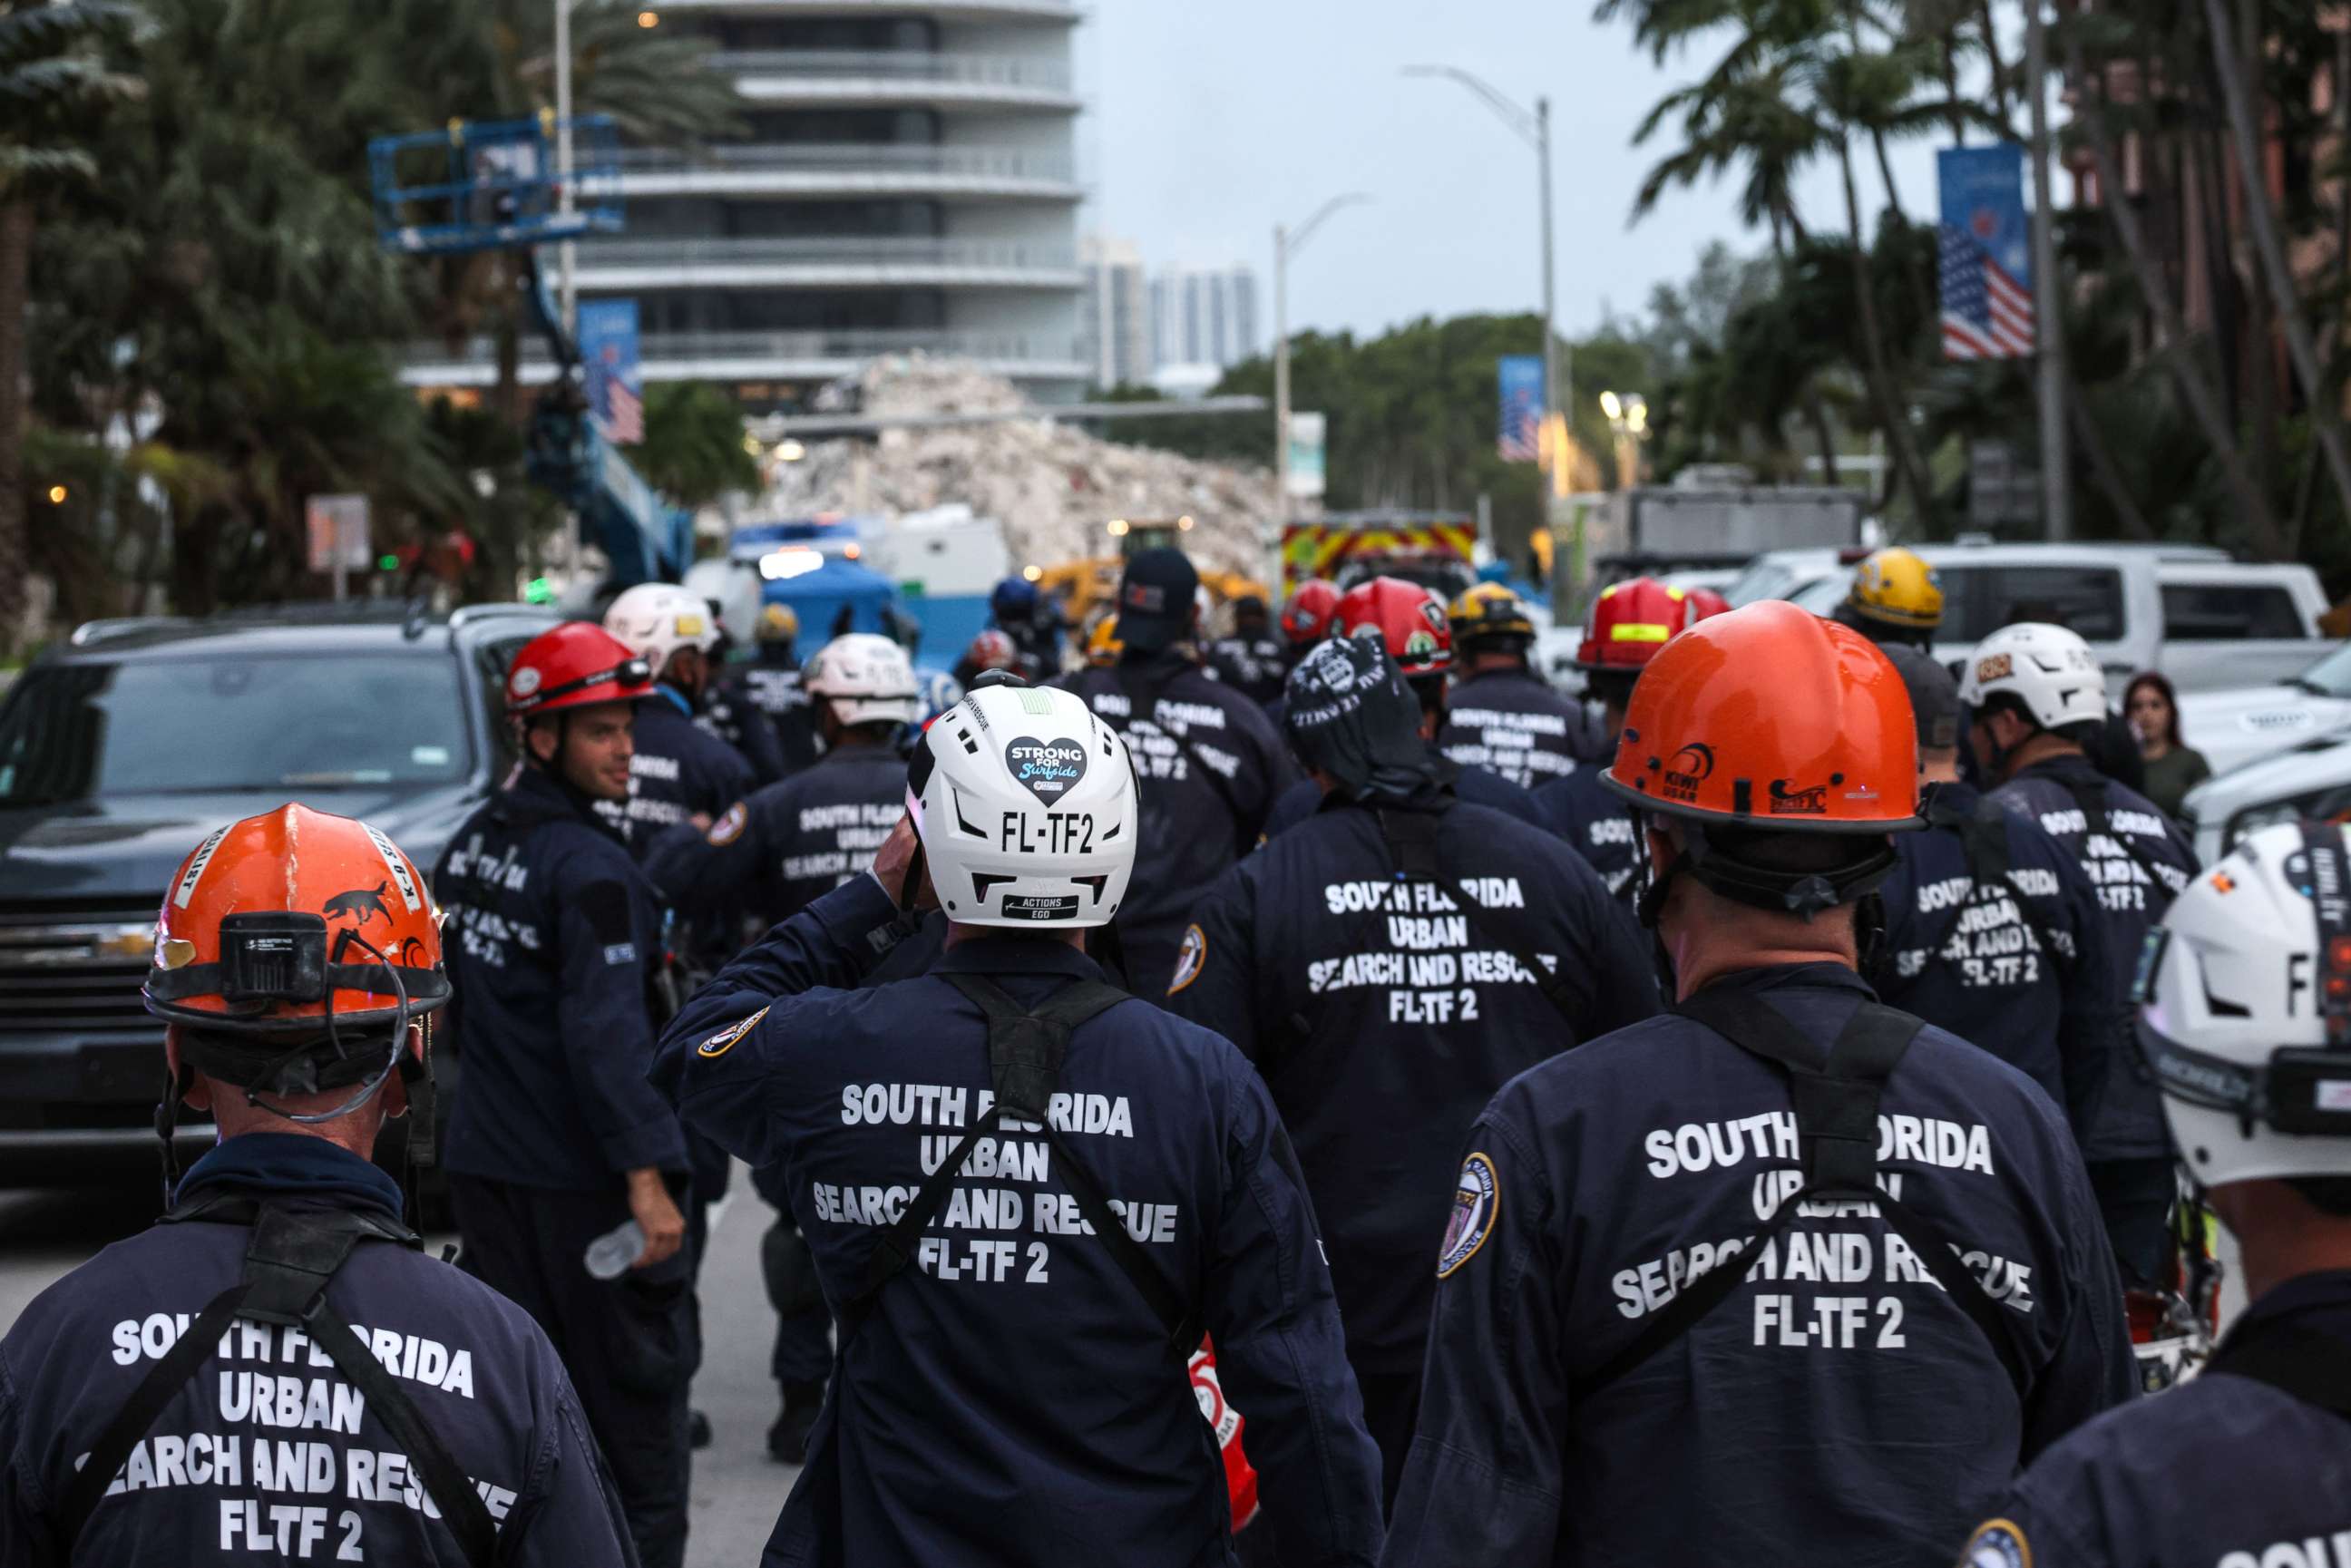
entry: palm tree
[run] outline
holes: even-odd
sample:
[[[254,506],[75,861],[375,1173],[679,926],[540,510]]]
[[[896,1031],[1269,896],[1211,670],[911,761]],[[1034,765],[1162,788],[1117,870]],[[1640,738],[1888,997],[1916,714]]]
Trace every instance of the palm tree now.
[[[89,119],[138,91],[138,78],[115,71],[100,57],[103,47],[128,39],[138,16],[132,8],[111,0],[61,0],[52,4],[0,0],[0,645],[13,641],[25,612],[29,557],[24,476],[26,330],[30,257],[41,200],[61,183],[89,180],[99,166],[86,146]]]
[[[649,483],[682,507],[700,507],[730,492],[756,492],[760,481],[758,465],[746,450],[742,413],[734,397],[706,382],[656,384],[646,391],[643,412],[643,440],[633,451],[637,467]]]

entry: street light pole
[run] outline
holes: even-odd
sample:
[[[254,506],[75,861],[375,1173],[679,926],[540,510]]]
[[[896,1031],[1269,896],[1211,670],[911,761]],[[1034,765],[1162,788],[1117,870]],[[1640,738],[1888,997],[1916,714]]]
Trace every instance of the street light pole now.
[[[1570,414],[1573,402],[1573,349],[1568,351],[1563,381],[1561,375],[1554,317],[1553,239],[1549,98],[1540,96],[1531,113],[1472,73],[1448,66],[1421,65],[1405,67],[1403,74],[1409,77],[1443,77],[1456,81],[1485,102],[1503,123],[1536,151],[1540,185],[1539,211],[1543,328],[1543,429],[1554,412]],[[1544,458],[1545,506],[1549,506],[1552,465],[1567,460],[1563,452],[1552,451]]]
[[[1290,515],[1290,385],[1287,298],[1287,274],[1290,256],[1303,247],[1318,227],[1333,213],[1345,206],[1367,203],[1371,198],[1366,193],[1353,192],[1332,197],[1294,230],[1280,223],[1274,228],[1275,423],[1278,497],[1270,548],[1278,552],[1280,528]]]
[[[2027,25],[2027,70],[2035,203],[2031,237],[2034,277],[2039,425],[2045,534],[2052,542],[2073,538],[2069,479],[2062,309],[2053,243],[2054,193],[2051,172],[2050,137],[2046,102],[2047,58],[2043,0],[2025,0]],[[2111,193],[2110,200],[2125,199],[2120,191]]]
[[[571,0],[554,0],[554,44],[556,85],[558,212],[568,215],[575,211],[573,188]],[[567,236],[559,245],[559,304],[566,331],[576,334],[575,243]]]

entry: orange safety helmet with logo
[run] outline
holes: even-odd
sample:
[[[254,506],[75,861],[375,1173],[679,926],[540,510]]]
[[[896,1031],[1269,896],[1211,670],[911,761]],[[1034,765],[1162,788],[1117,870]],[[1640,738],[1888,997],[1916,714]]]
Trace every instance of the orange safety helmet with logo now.
[[[1860,898],[1884,879],[1896,859],[1890,833],[1919,828],[1917,741],[1908,692],[1897,670],[1867,637],[1783,601],[1766,601],[1708,619],[1670,638],[1648,663],[1631,697],[1607,787],[1644,814],[1676,818],[1684,840],[1680,854],[1640,895],[1641,919],[1652,925],[1675,877],[1685,872],[1719,894],[1753,906],[1807,915]],[[1788,834],[1845,840],[1792,854],[1763,841]]]
[[[1343,596],[1340,590],[1332,581],[1317,578],[1301,584],[1283,605],[1280,619],[1281,632],[1295,649],[1318,643],[1332,630],[1333,617]]]
[[[1408,681],[1443,674],[1452,665],[1453,636],[1446,607],[1440,597],[1418,584],[1394,577],[1378,577],[1358,585],[1341,598],[1336,611],[1337,631],[1351,636],[1378,636]]]
[[[180,1065],[156,1113],[169,1185],[178,1180],[171,1140],[179,1103],[196,1072],[243,1090],[247,1103],[297,1123],[325,1122],[357,1110],[399,1070],[418,1114],[410,1134],[411,1166],[431,1164],[433,1123],[429,1049],[408,1050],[410,1028],[450,999],[435,910],[417,866],[386,836],[365,822],[290,804],[216,830],[186,857],[170,883],[158,916],[154,956],[141,992],[149,1011],[176,1027]],[[354,1093],[329,1110],[298,1114],[271,1102],[354,1086]]]

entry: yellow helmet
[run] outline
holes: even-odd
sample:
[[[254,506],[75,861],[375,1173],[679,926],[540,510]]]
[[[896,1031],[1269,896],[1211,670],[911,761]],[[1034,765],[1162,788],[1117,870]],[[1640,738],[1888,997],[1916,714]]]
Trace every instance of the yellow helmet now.
[[[1938,628],[1943,617],[1944,596],[1935,570],[1915,552],[1898,546],[1876,550],[1858,564],[1845,603],[1847,611],[1863,621],[1906,632],[1930,632]]]
[[[1520,598],[1502,582],[1483,582],[1466,590],[1451,605],[1448,616],[1456,638],[1465,643],[1485,638],[1532,638],[1536,633],[1530,613]]]
[[[1123,653],[1123,645],[1118,634],[1118,617],[1114,614],[1106,614],[1096,622],[1087,637],[1085,654],[1088,664],[1096,667],[1108,667],[1117,664]]]
[[[765,643],[790,643],[796,639],[799,632],[799,622],[796,612],[787,605],[770,602],[762,607],[757,635],[758,641]]]

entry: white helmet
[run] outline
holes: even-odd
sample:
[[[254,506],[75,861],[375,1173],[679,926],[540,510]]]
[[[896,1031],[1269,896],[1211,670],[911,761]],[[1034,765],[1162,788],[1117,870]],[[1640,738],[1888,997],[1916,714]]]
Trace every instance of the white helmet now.
[[[2103,723],[2107,716],[2105,674],[2089,644],[2071,630],[2046,623],[2021,622],[2000,629],[1983,641],[1968,661],[1960,681],[1960,701],[1971,709],[1980,709],[1988,698],[2004,692],[2015,695],[2043,729],[2056,730],[2082,723]]]
[[[2140,964],[2138,1044],[2160,1083],[2174,1139],[2190,1173],[2205,1186],[2258,1179],[2351,1176],[2351,851],[2340,824],[2278,824],[2252,833],[2173,902]]]
[[[812,698],[829,702],[838,722],[849,726],[877,722],[913,723],[922,718],[916,678],[905,652],[894,640],[874,633],[848,633],[829,643],[811,658],[806,667],[802,688]]]
[[[950,920],[980,926],[1096,926],[1108,924],[1123,902],[1133,869],[1139,830],[1139,795],[1125,744],[1077,695],[1059,689],[998,685],[973,690],[924,730],[910,761],[906,801],[944,909]]]
[[[705,601],[695,592],[674,584],[644,583],[627,589],[613,601],[604,615],[603,628],[647,663],[658,679],[674,653],[685,647],[707,653],[718,642],[719,627]]]

